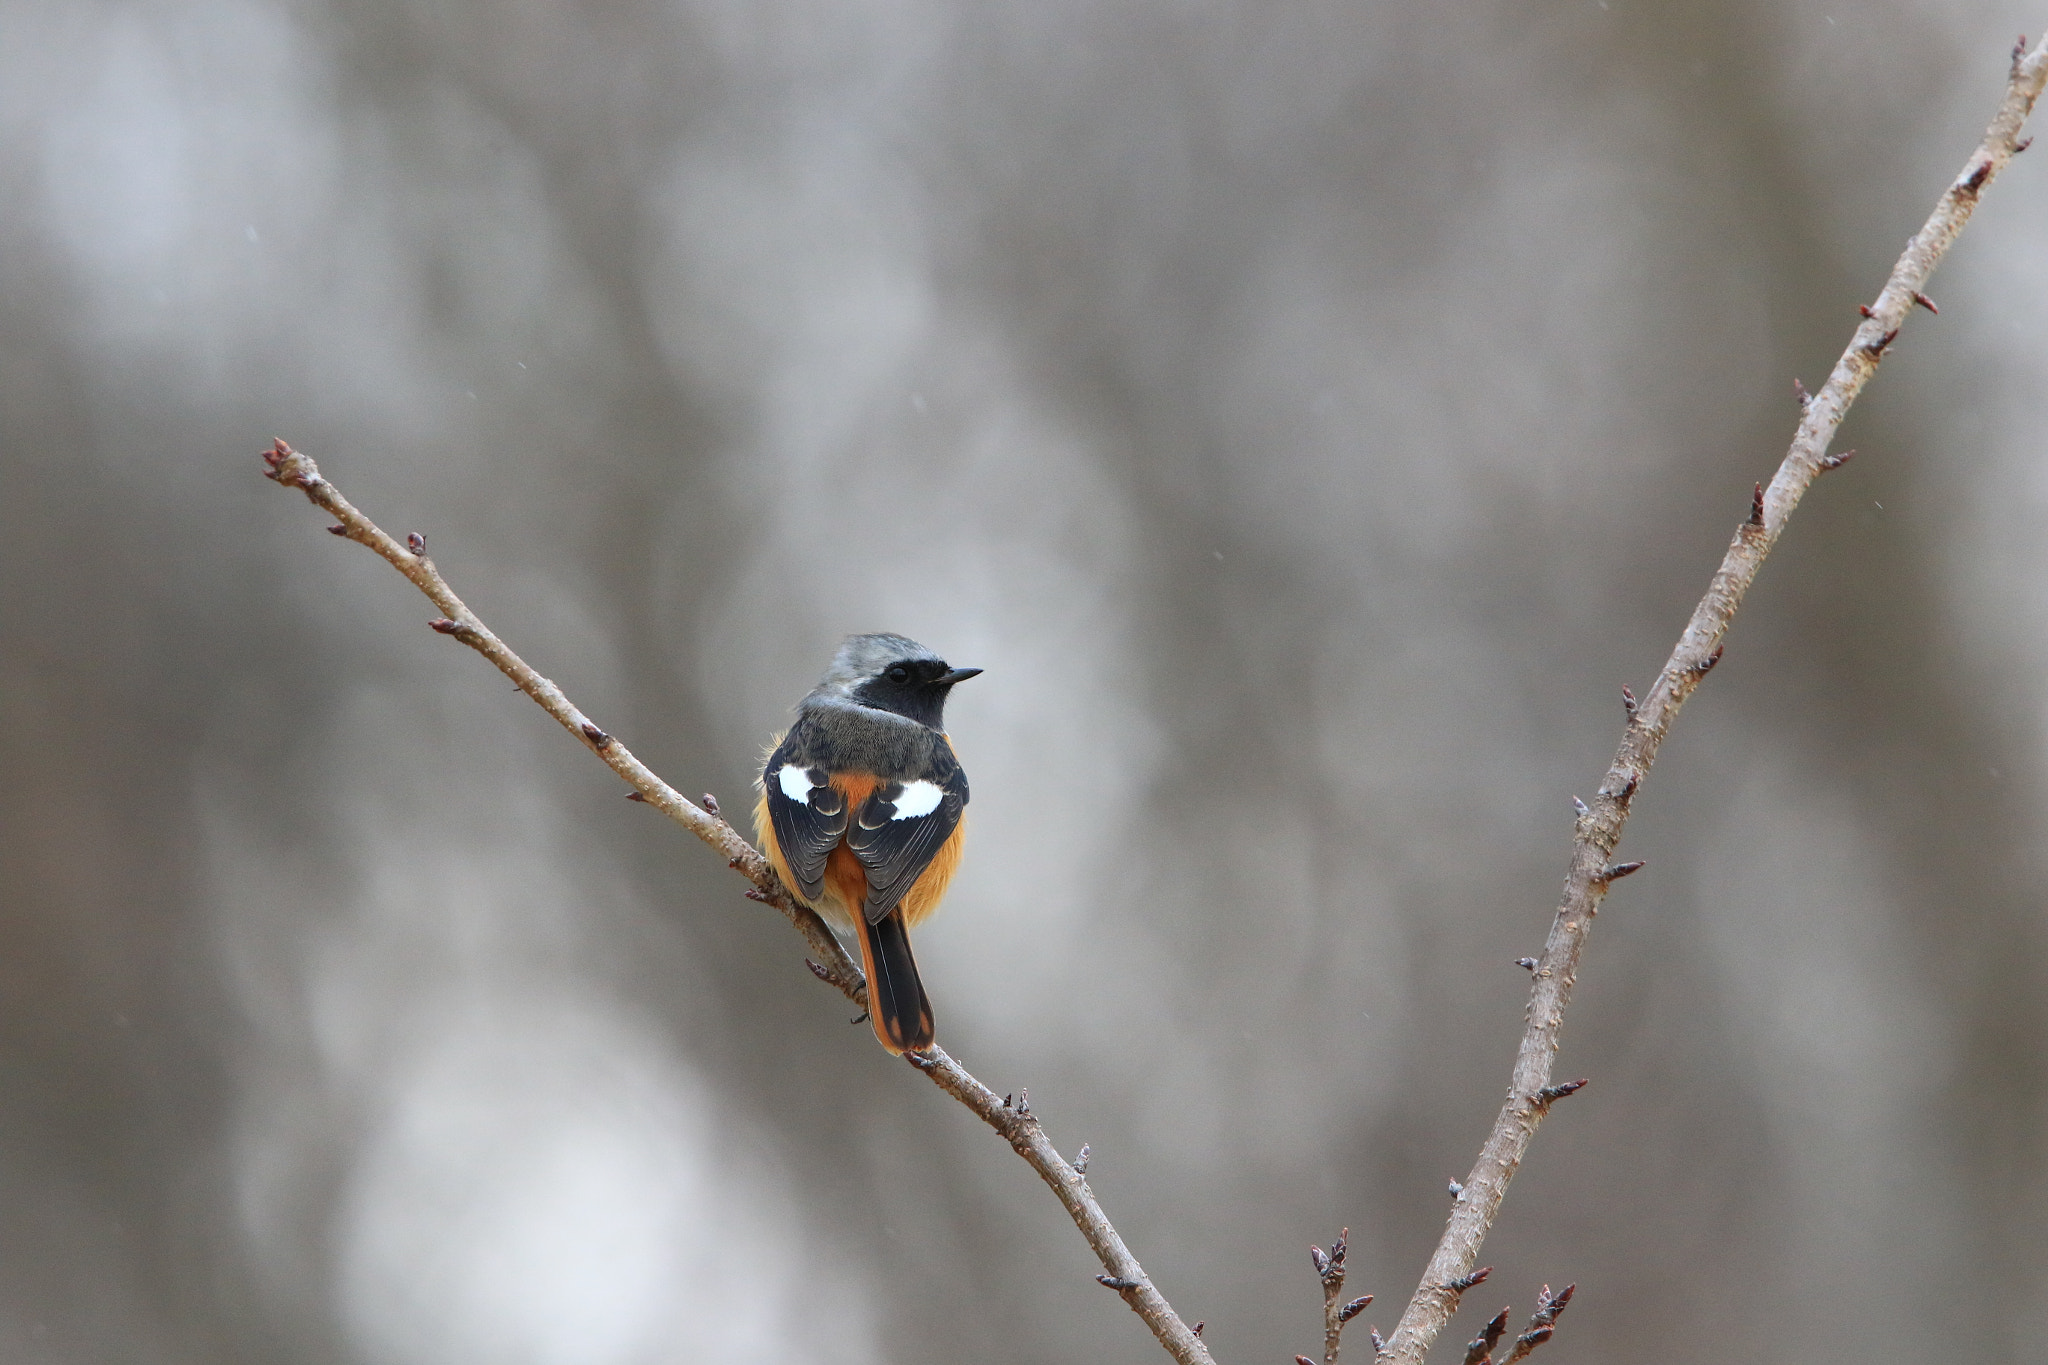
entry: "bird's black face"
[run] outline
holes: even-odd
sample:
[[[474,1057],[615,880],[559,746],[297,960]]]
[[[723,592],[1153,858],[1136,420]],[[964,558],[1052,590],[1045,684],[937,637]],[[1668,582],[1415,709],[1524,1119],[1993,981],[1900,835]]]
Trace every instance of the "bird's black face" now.
[[[862,705],[900,714],[936,729],[942,727],[943,707],[951,686],[979,674],[981,669],[951,669],[944,661],[927,658],[910,658],[894,662],[853,690],[853,699]]]

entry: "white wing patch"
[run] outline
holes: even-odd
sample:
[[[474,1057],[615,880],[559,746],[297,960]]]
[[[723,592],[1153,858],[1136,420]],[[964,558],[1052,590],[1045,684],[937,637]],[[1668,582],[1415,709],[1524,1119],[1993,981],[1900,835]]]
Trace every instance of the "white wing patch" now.
[[[898,820],[924,817],[937,809],[944,795],[943,789],[936,784],[925,780],[918,780],[905,784],[901,795],[895,801],[893,819]]]
[[[791,801],[806,805],[810,804],[813,785],[806,769],[794,763],[784,764],[777,774],[777,780],[784,795]]]

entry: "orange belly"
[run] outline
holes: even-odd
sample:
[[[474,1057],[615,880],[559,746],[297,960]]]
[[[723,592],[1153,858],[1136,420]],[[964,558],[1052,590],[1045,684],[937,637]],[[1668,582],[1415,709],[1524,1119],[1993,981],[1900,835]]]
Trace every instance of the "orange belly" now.
[[[839,929],[851,931],[867,895],[866,869],[844,840],[828,855],[824,880],[824,895],[810,907]],[[960,863],[964,845],[964,817],[902,899],[900,906],[906,927],[913,927],[937,909]],[[782,882],[798,899],[797,882],[775,840],[765,792],[758,798],[755,813],[756,835]],[[830,785],[845,795],[849,810],[857,811],[880,782],[871,775],[834,774]]]
[[[937,910],[953,877],[958,869],[964,848],[965,818],[964,811],[961,821],[936,853],[927,867],[903,899],[901,906],[906,926],[913,927]]]

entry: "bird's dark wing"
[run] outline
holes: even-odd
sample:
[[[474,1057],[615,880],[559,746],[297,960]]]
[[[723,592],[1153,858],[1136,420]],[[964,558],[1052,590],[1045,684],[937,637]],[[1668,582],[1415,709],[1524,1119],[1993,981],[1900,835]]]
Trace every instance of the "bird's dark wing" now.
[[[764,774],[764,791],[775,837],[783,856],[798,881],[796,890],[804,900],[815,903],[824,895],[824,875],[828,856],[846,833],[850,816],[844,795],[829,785],[826,771],[789,762],[790,743],[786,740],[769,759]]]
[[[859,808],[847,832],[847,844],[865,867],[868,889],[863,913],[874,924],[894,910],[959,824],[969,794],[965,774],[943,745],[929,775],[909,782],[890,782],[879,786]]]

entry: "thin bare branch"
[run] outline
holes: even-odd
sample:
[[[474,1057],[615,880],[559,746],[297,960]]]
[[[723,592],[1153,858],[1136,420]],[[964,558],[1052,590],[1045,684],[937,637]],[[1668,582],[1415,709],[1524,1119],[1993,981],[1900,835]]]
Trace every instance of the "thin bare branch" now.
[[[1370,1294],[1345,1302],[1342,1297],[1348,1254],[1348,1228],[1342,1230],[1328,1252],[1316,1245],[1309,1248],[1323,1291],[1325,1338],[1323,1365],[1338,1365],[1342,1328],[1374,1300]]]
[[[1554,1335],[1554,1324],[1575,1293],[1575,1285],[1569,1284],[1554,1296],[1546,1283],[1539,1293],[1536,1312],[1532,1316],[1528,1328],[1516,1339],[1508,1355],[1502,1360],[1501,1365],[1516,1365]]]
[[[1463,1365],[1492,1365],[1492,1352],[1506,1332],[1509,1308],[1504,1308],[1487,1322],[1478,1336],[1468,1343]]]
[[[996,1096],[936,1045],[922,1052],[906,1052],[903,1058],[970,1109],[1005,1139],[1051,1188],[1106,1270],[1098,1280],[1116,1291],[1143,1320],[1169,1354],[1183,1365],[1214,1365],[1197,1327],[1191,1329],[1157,1290],[1101,1209],[1084,1175],[1063,1159],[1043,1130],[1022,1091],[1014,1100]]]
[[[812,955],[805,962],[810,971],[865,1009],[866,987],[861,973],[817,914],[791,898],[764,857],[721,816],[712,797],[700,808],[667,785],[614,737],[585,716],[554,683],[537,672],[499,639],[455,594],[426,555],[425,539],[414,532],[403,545],[359,511],[320,473],[314,461],[279,439],[265,455],[266,476],[305,495],[337,520],[326,529],[370,548],[393,565],[445,614],[428,625],[480,652],[587,748],[599,756],[633,788],[629,795],[653,806],[714,849],[751,884],[745,895],[779,909],[803,936]],[[1081,1170],[1064,1160],[1044,1133],[1022,1090],[1014,1097],[998,1097],[937,1046],[904,1058],[1004,1137],[1055,1193],[1106,1270],[1098,1280],[1117,1290],[1180,1365],[1215,1365],[1196,1328],[1190,1330],[1156,1289],[1097,1203]]]
[[[703,809],[675,791],[636,758],[626,746],[591,722],[552,681],[541,675],[498,638],[447,584],[427,554],[424,538],[415,533],[402,545],[362,513],[320,474],[315,462],[280,439],[264,454],[266,478],[299,490],[337,520],[327,530],[374,550],[416,586],[443,614],[428,625],[481,653],[580,742],[593,751],[632,787],[631,795],[656,808],[718,852],[752,883],[758,899],[777,908],[795,925],[825,971],[823,978],[864,1006],[865,986],[861,973],[817,915],[788,896],[765,858],[716,811]]]
[[[2006,94],[1979,147],[1910,242],[1823,387],[1806,401],[1788,454],[1749,512],[1654,686],[1631,709],[1622,741],[1590,807],[1581,807],[1563,896],[1537,969],[1507,1097],[1453,1208],[1449,1222],[1388,1346],[1383,1365],[1414,1365],[1423,1360],[1458,1305],[1455,1287],[1467,1277],[1543,1114],[1561,1026],[1587,936],[1614,873],[1611,860],[1635,795],[1680,708],[1721,655],[1724,639],[1751,583],[1807,489],[1822,471],[1840,465],[1826,453],[1835,432],[1919,300],[1930,275],[1966,224],[1984,189],[2020,149],[2018,133],[2048,80],[2048,46],[2027,54],[2023,41],[2014,51]]]

